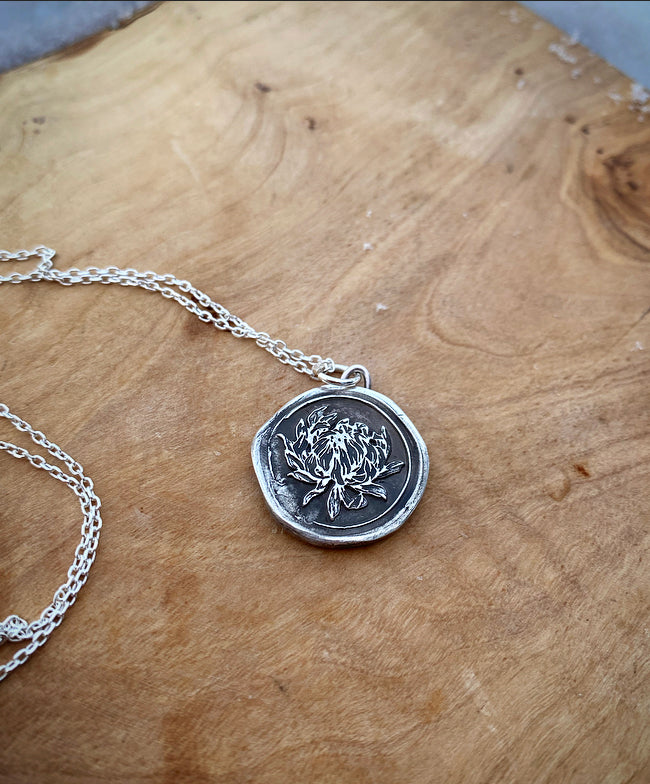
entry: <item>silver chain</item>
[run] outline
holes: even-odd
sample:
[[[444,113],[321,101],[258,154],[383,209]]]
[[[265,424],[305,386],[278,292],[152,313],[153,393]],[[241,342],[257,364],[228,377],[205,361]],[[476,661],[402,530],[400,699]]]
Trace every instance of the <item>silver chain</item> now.
[[[82,466],[55,444],[47,439],[45,435],[11,412],[5,404],[0,403],[0,417],[6,419],[19,431],[27,433],[36,445],[45,449],[50,456],[60,461],[67,468],[67,473],[58,466],[50,464],[42,454],[33,454],[21,447],[6,441],[0,441],[0,450],[18,459],[25,459],[33,466],[43,470],[69,487],[79,499],[84,519],[81,530],[81,540],[75,551],[75,558],[67,573],[67,580],[55,592],[52,601],[43,611],[38,619],[30,623],[17,615],[10,615],[0,623],[0,645],[6,642],[28,643],[19,649],[8,662],[0,665],[0,681],[29,658],[36,650],[46,642],[53,631],[62,621],[67,609],[75,602],[78,592],[85,583],[96,554],[102,522],[100,514],[101,503],[93,488],[93,481],[84,474]]]
[[[150,271],[140,272],[132,268],[122,269],[115,266],[104,268],[91,267],[82,270],[74,268],[63,271],[54,268],[52,260],[56,252],[44,246],[39,246],[31,250],[19,250],[14,253],[0,249],[0,261],[26,261],[35,257],[41,260],[34,270],[23,274],[15,272],[5,276],[0,275],[0,284],[45,281],[51,281],[66,286],[77,284],[87,285],[92,283],[113,284],[136,287],[159,293],[164,297],[175,301],[202,321],[211,324],[217,329],[230,332],[236,337],[251,339],[281,362],[294,368],[297,372],[306,374],[314,380],[350,386],[361,380],[358,373],[345,375],[348,368],[320,355],[307,355],[299,349],[289,349],[284,341],[271,338],[266,332],[259,332],[187,281],[170,274],[160,274]],[[338,372],[342,376],[331,376]]]
[[[172,275],[117,267],[58,270],[53,265],[54,250],[44,246],[38,246],[32,250],[0,251],[0,262],[23,262],[33,258],[41,259],[35,269],[27,273],[13,272],[0,278],[0,284],[51,281],[65,286],[96,283],[138,287],[175,301],[202,321],[241,338],[251,339],[281,362],[317,381],[349,387],[362,382],[370,388],[370,378],[367,370],[361,365],[345,366],[318,355],[307,355],[299,349],[289,349],[284,341],[271,338],[266,332],[259,332],[188,282]],[[82,466],[40,432],[11,412],[7,405],[0,403],[0,418],[6,419],[18,430],[28,434],[34,443],[66,466],[68,473],[49,463],[43,455],[30,453],[26,449],[5,441],[0,441],[0,450],[43,470],[69,487],[78,497],[84,517],[81,540],[75,552],[75,559],[68,571],[68,579],[55,593],[51,604],[45,608],[38,619],[30,623],[17,615],[10,615],[0,623],[0,645],[6,642],[28,642],[0,667],[0,681],[29,658],[49,637],[52,632],[62,621],[66,611],[74,602],[80,589],[85,583],[96,554],[102,522],[100,514],[101,503],[94,491],[91,479],[84,475]]]

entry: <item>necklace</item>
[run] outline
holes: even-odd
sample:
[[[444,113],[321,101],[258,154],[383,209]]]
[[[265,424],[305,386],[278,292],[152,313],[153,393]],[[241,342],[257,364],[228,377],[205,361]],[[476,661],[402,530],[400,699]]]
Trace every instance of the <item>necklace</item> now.
[[[26,460],[35,467],[44,470],[54,478],[66,484],[78,497],[84,518],[81,533],[81,540],[75,551],[75,560],[68,570],[67,581],[56,590],[52,601],[43,611],[37,620],[29,623],[19,616],[12,614],[0,623],[0,645],[5,642],[29,642],[26,646],[18,650],[7,663],[0,665],[0,681],[20,665],[25,663],[34,652],[46,642],[52,632],[62,621],[66,611],[75,601],[78,593],[86,580],[96,554],[102,522],[100,512],[101,503],[93,488],[92,480],[85,475],[82,466],[40,432],[11,412],[6,405],[0,403],[0,417],[9,421],[17,430],[27,433],[36,445],[44,448],[49,455],[63,463],[68,472],[55,465],[50,464],[46,458],[39,454],[32,454],[25,449],[4,441],[0,441],[0,451],[5,451],[13,457]]]
[[[329,547],[351,546],[372,543],[396,531],[410,515],[422,496],[428,476],[428,453],[420,434],[402,410],[389,398],[371,389],[370,372],[361,365],[346,366],[317,355],[308,355],[254,329],[186,280],[170,275],[115,267],[59,270],[53,264],[54,250],[40,245],[32,250],[0,251],[0,261],[17,263],[39,258],[36,268],[27,273],[13,272],[0,278],[0,285],[50,281],[64,286],[98,284],[138,287],[175,301],[202,321],[239,338],[251,339],[281,362],[323,384],[289,401],[260,428],[252,443],[252,463],[264,498],[276,519],[292,533],[313,544]],[[80,464],[0,402],[0,415],[66,467],[66,472],[40,455],[0,440],[0,450],[27,461],[69,486],[79,499],[84,517],[82,537],[67,579],[38,620],[30,623],[13,614],[0,623],[0,642],[31,641],[6,664],[0,666],[0,681],[47,640],[84,584],[95,556],[101,527],[100,502]]]

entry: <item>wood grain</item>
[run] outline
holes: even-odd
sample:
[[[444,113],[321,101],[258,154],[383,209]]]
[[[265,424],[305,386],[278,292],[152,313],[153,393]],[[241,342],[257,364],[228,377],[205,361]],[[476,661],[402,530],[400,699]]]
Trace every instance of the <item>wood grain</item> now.
[[[630,82],[579,46],[564,48],[572,64],[548,50],[561,34],[510,3],[190,3],[165,3],[126,28],[0,77],[1,243],[10,249],[45,243],[59,250],[59,267],[119,264],[185,276],[249,322],[307,351],[370,366],[376,388],[395,399],[415,422],[429,446],[433,465],[425,498],[405,528],[382,544],[350,552],[320,551],[277,530],[256,484],[248,451],[255,431],[278,407],[311,385],[255,347],[204,326],[168,301],[143,292],[101,287],[3,286],[0,292],[0,398],[82,461],[102,497],[105,523],[98,558],[79,600],[43,650],[2,684],[0,782],[26,782],[464,782],[638,782],[650,778],[648,564],[650,414],[650,116],[628,100]],[[16,461],[0,455],[0,611],[34,616],[62,580],[78,540],[79,510],[68,490]]]

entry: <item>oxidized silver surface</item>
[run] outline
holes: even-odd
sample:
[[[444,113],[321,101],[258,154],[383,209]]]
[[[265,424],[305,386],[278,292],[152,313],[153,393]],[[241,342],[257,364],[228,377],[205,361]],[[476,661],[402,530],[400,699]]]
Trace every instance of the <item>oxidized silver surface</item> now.
[[[253,442],[252,453],[254,467],[266,501],[276,518],[294,534],[314,544],[325,546],[348,546],[370,543],[386,536],[401,526],[412,512],[420,499],[428,477],[428,453],[422,438],[405,414],[386,396],[361,386],[348,389],[328,385],[302,394],[287,404],[260,429]]]

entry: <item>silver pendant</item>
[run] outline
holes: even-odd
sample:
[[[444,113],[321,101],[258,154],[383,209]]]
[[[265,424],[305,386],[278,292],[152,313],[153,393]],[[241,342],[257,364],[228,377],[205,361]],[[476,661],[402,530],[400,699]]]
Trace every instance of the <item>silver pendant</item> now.
[[[301,394],[278,411],[256,434],[252,447],[253,464],[265,499],[275,517],[290,531],[310,543],[330,547],[361,545],[376,541],[396,531],[414,510],[425,488],[429,466],[427,447],[415,427],[397,405],[384,395],[363,387],[344,388],[328,385]]]

